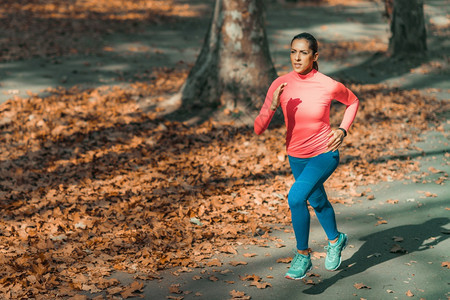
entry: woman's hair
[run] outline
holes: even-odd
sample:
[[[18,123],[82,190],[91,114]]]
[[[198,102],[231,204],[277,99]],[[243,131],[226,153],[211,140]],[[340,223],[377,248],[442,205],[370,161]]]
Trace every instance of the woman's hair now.
[[[293,37],[291,44],[292,46],[293,41],[297,39],[303,39],[307,40],[309,44],[309,48],[313,51],[313,55],[318,52],[318,43],[315,37],[309,33],[303,32]],[[318,71],[319,70],[317,61],[314,61],[313,64],[313,68],[317,70]]]

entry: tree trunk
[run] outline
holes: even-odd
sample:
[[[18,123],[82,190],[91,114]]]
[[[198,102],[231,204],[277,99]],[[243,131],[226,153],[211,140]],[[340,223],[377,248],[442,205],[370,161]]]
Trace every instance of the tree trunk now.
[[[264,16],[262,0],[216,0],[213,16],[203,47],[182,89],[182,102],[185,109],[197,109],[205,107],[214,108],[221,106],[231,111],[238,111],[245,113],[254,111],[262,105],[269,86],[277,75],[270,56],[264,25]]]
[[[389,52],[395,56],[405,54],[422,54],[427,50],[426,39],[426,33],[423,6],[423,0],[394,0],[394,5],[392,14],[391,29],[392,36],[389,41]]]
[[[384,15],[391,23],[392,14],[393,10],[394,0],[384,0],[385,8]]]

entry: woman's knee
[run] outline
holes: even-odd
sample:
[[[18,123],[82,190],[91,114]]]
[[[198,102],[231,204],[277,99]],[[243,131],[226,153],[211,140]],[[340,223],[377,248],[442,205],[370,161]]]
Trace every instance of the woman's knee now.
[[[291,189],[288,195],[288,203],[290,208],[295,208],[303,206],[306,206],[306,200],[307,202],[306,196],[302,193],[291,188]]]

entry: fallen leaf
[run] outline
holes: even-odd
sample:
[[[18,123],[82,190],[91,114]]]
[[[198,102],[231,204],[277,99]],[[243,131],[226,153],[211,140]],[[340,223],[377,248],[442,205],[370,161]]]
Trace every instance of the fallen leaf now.
[[[392,239],[396,242],[400,242],[404,241],[404,238],[403,237],[393,236]]]
[[[69,300],[86,300],[88,299],[86,295],[77,294],[77,295],[70,297]]]
[[[362,283],[355,283],[354,286],[356,289],[371,289],[370,287]]]
[[[243,265],[247,265],[248,263],[244,261],[232,261],[228,263],[233,266]]]
[[[389,223],[385,220],[380,220],[374,225],[378,226],[379,225],[385,224]]]
[[[304,284],[309,285],[316,285],[316,283],[311,279],[306,279],[304,278],[303,280]]]
[[[216,266],[218,267],[222,266],[222,262],[220,262],[220,260],[216,258],[214,259],[213,259],[205,264],[210,267]]]
[[[170,295],[165,297],[167,298],[165,299],[178,300],[182,300],[185,298],[182,296],[176,296]]]
[[[253,275],[239,276],[242,281],[260,281],[261,279],[262,278],[254,274]]]
[[[376,257],[380,257],[381,255],[381,253],[374,253],[369,255],[368,254],[367,258]]]
[[[414,297],[414,294],[409,290],[405,293],[406,295],[406,296],[410,297]]]
[[[231,297],[232,295],[232,299],[248,300],[252,298],[250,296],[246,296],[244,292],[236,291],[237,290],[233,290],[231,291],[230,292]]]
[[[180,289],[180,284],[173,284],[169,287],[169,291],[170,293],[179,294],[180,294],[184,292]]]
[[[436,174],[437,173],[445,173],[444,171],[440,170],[437,169],[432,166],[431,165],[428,169],[430,172],[431,170],[431,172]]]
[[[390,250],[391,253],[407,253],[407,250],[406,250],[399,245],[398,244],[394,244]]]
[[[237,254],[237,251],[230,245],[226,245],[228,246],[225,246],[221,248],[220,247],[220,251],[224,253]]]
[[[287,257],[285,258],[280,258],[275,261],[278,263],[285,263],[287,264],[291,262],[292,261],[292,257]]]
[[[264,289],[268,287],[272,287],[273,286],[269,283],[265,282],[254,281],[250,283],[250,286],[255,286],[260,289]]]
[[[386,202],[390,204],[398,204],[399,202],[399,200],[395,199],[396,200],[390,199],[389,198]]]
[[[446,262],[442,262],[441,265],[442,267],[446,267],[446,268],[450,269],[450,262],[448,261],[444,261]]]

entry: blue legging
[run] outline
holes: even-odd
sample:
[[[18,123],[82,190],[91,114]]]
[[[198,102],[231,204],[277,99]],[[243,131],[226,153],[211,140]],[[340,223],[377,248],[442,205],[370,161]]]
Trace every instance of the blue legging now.
[[[314,209],[319,221],[323,228],[329,240],[333,240],[337,238],[339,234],[337,230],[335,215],[333,208],[327,197],[323,184],[336,168],[339,162],[339,153],[337,149],[336,151],[323,153],[314,157],[308,158],[298,158],[289,156],[289,161],[295,181],[290,190],[288,196],[288,201],[291,212],[292,223],[297,243],[297,250],[308,250],[308,245],[310,226],[310,214],[307,205],[307,200]]]

